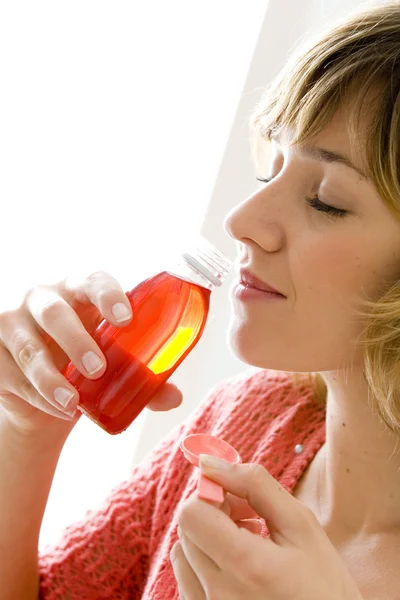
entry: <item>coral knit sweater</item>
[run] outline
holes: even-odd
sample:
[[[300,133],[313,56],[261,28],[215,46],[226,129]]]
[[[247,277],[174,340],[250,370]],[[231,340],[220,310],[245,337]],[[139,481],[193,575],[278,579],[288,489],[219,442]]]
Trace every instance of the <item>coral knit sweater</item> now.
[[[85,519],[66,528],[57,547],[47,547],[39,555],[40,583],[40,599],[46,600],[178,600],[179,596],[169,556],[170,550],[177,539],[177,518],[181,505],[197,490],[198,470],[187,462],[180,449],[180,441],[187,435],[195,433],[207,433],[221,437],[238,450],[244,462],[260,463],[291,493],[306,468],[325,441],[325,406],[316,400],[308,384],[294,384],[289,375],[282,371],[252,368],[237,376],[227,379],[216,385],[190,416],[163,439],[142,464],[134,467],[131,479],[118,485],[99,509],[86,514]],[[268,531],[263,520],[262,536],[268,536]]]

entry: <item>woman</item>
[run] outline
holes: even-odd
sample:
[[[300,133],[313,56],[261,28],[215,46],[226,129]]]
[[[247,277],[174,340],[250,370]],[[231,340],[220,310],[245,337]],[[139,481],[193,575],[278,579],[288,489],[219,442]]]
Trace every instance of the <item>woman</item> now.
[[[231,293],[232,315],[229,331],[230,346],[239,358],[256,368],[217,385],[189,418],[162,441],[143,464],[134,468],[131,479],[116,488],[101,508],[66,530],[57,548],[48,548],[37,558],[37,542],[48,493],[61,448],[78,419],[76,392],[59,372],[69,359],[89,378],[101,377],[105,367],[93,361],[104,356],[89,334],[102,317],[120,327],[130,322],[112,311],[130,307],[124,292],[110,274],[96,273],[76,285],[66,281],[28,291],[21,306],[0,316],[0,382],[1,388],[0,437],[1,590],[3,599],[155,599],[338,600],[399,599],[400,579],[396,561],[400,538],[400,457],[396,451],[400,433],[400,333],[400,3],[390,2],[367,7],[328,30],[295,53],[257,106],[252,120],[260,189],[227,214],[225,229],[238,243],[237,269],[244,268],[282,293],[273,302],[268,295],[252,298]],[[244,463],[233,467],[200,464],[203,471],[227,490],[222,506],[196,498],[197,474],[179,450],[181,438],[196,431],[219,435],[238,449]],[[181,402],[181,393],[168,383],[151,403],[152,410],[169,410]]]

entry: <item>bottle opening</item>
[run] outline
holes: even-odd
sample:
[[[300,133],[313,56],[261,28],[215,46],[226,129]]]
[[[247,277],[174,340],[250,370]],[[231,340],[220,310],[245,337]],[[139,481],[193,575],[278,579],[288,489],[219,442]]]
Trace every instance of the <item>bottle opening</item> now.
[[[217,287],[221,286],[226,277],[233,267],[233,262],[208,241],[204,237],[200,236],[194,245],[181,254],[182,258],[193,268],[197,270],[210,281],[213,285]]]

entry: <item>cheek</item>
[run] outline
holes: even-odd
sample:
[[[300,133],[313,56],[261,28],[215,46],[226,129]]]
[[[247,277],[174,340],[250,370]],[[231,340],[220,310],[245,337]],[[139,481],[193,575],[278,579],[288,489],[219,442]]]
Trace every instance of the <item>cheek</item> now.
[[[344,291],[353,285],[354,277],[360,270],[360,253],[357,253],[353,243],[347,237],[331,236],[327,232],[324,240],[319,237],[312,243],[308,244],[302,249],[300,248],[296,254],[291,266],[296,289],[300,292],[296,295],[311,293],[313,295],[325,297],[329,293],[341,297]]]
[[[387,255],[388,243],[382,246],[382,241],[386,239],[384,235],[375,245],[371,245],[371,236],[359,236],[355,233],[350,240],[347,235],[331,245],[321,245],[318,252],[306,262],[310,267],[306,277],[310,284],[309,302],[315,310],[319,297],[332,315],[336,315],[344,325],[349,326],[359,317],[354,315],[353,310],[359,307],[359,302],[363,299],[378,300],[398,278],[399,270],[397,261]]]
[[[363,293],[363,288],[367,291],[371,289],[371,282],[376,282],[377,277],[374,273],[374,266],[379,267],[379,255],[367,248],[365,236],[361,237],[354,233],[349,232],[345,235],[333,235],[328,230],[323,238],[319,237],[312,243],[307,244],[304,248],[297,251],[291,265],[296,296],[297,301],[302,310],[334,315],[338,313],[343,319],[342,311],[351,309],[352,302]]]
[[[371,292],[376,284],[376,274],[378,257],[370,251],[364,251],[363,238],[359,238],[355,235],[329,236],[327,231],[325,239],[299,253],[293,266],[294,284],[296,291],[296,315],[305,322],[314,324],[313,330],[319,332],[320,337],[331,344],[337,354],[340,348],[350,347],[355,337],[360,333],[362,325],[358,316],[353,313],[360,299]]]
[[[296,371],[319,371],[336,369],[339,363],[348,362],[354,341],[361,330],[360,319],[351,312],[356,306],[356,301],[363,289],[370,290],[377,259],[370,248],[368,254],[360,252],[360,239],[356,248],[353,237],[331,239],[326,234],[325,239],[296,248],[295,259],[291,260],[288,269],[290,275],[289,298],[281,303],[257,302],[242,302],[231,296],[232,315],[228,332],[228,344],[235,355],[244,362],[262,368]]]

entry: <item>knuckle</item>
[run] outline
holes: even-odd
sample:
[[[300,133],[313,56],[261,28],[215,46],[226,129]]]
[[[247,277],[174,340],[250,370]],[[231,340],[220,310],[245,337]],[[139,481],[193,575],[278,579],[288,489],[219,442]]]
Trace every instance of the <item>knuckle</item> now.
[[[15,310],[9,309],[11,310],[6,310],[0,313],[0,338],[6,346],[10,344],[5,341],[6,339],[9,342],[14,339],[15,333],[18,329],[18,321],[20,314],[19,308]]]
[[[111,295],[119,295],[119,290],[116,289],[109,286],[103,286],[97,293],[97,301],[100,305],[101,304],[105,301],[103,300],[110,298]]]
[[[25,395],[30,395],[31,393],[35,391],[35,389],[31,381],[26,377],[22,377],[21,381],[20,382],[20,386],[21,392]]]
[[[63,302],[60,300],[55,300],[50,302],[49,302],[44,305],[41,310],[41,318],[43,323],[45,327],[50,326],[61,317],[62,310],[63,306]]]
[[[261,484],[264,481],[265,477],[265,470],[263,466],[257,463],[251,463],[248,467],[248,474],[252,481],[257,483],[257,482]]]
[[[14,311],[12,310],[5,310],[0,313],[0,327],[2,327],[4,323],[6,323],[10,321],[14,314]]]
[[[96,270],[88,275],[86,278],[86,282],[85,283],[89,285],[95,284],[102,280],[103,280],[109,277],[108,273],[102,270]]]
[[[121,296],[122,289],[117,280],[109,274],[104,271],[97,271],[89,275],[86,280],[85,288],[89,297],[93,303],[97,304],[97,306],[104,305],[104,301],[110,301],[110,297],[113,297],[112,302],[114,302]]]
[[[1,313],[0,314],[0,340],[4,341],[4,337],[5,331],[10,320],[10,316],[11,312],[9,311],[5,311]]]
[[[192,495],[189,499],[184,502],[181,507],[178,516],[178,525],[184,528],[189,523],[192,518],[192,514],[193,510],[192,508],[193,504],[197,502],[197,499],[195,495]]]

